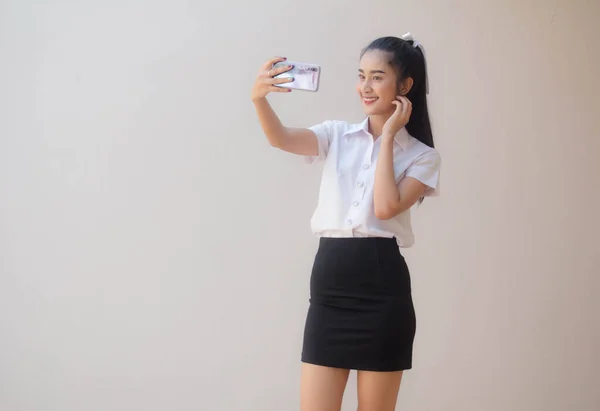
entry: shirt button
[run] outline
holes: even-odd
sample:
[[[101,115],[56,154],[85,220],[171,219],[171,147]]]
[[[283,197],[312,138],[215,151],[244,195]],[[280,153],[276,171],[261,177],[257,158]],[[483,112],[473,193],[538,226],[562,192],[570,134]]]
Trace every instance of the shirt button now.
[[[359,206],[359,202],[358,201],[354,201],[353,204],[354,207],[358,207]]]
[[[368,164],[364,164],[363,167],[364,170],[366,170],[370,167],[369,166]]]
[[[346,221],[346,225],[352,225],[352,220],[349,219]]]
[[[357,186],[362,188],[364,185],[364,183],[363,182],[359,182],[358,181]]]

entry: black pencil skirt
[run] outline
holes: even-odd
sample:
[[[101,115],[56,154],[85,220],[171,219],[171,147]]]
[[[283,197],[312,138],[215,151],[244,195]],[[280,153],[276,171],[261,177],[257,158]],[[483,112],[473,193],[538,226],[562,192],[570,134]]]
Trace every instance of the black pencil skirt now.
[[[398,371],[412,368],[412,355],[416,326],[416,320],[411,291],[411,282],[408,268],[395,240],[387,238],[321,238],[313,267],[310,283],[310,304],[305,326],[302,353],[302,362],[331,367],[356,370],[379,371]]]

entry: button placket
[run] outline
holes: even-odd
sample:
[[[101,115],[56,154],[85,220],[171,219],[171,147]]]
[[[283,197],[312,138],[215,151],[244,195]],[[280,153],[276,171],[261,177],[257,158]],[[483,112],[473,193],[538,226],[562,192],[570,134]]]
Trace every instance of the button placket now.
[[[356,220],[365,194],[365,182],[372,166],[372,162],[371,160],[374,149],[374,144],[372,138],[369,146],[364,155],[361,167],[359,170],[351,197],[351,202],[349,205],[347,217],[345,224],[349,227],[358,224]]]
[[[352,192],[351,202],[349,207],[347,224],[351,226],[352,218],[356,218],[357,213],[358,213],[364,197],[365,188],[365,184],[366,172],[360,171],[358,176]],[[348,224],[349,220],[351,224]]]
[[[373,157],[375,145],[375,144],[371,135],[368,149],[366,151],[363,158],[363,163],[362,168],[364,171],[369,170],[372,164]]]

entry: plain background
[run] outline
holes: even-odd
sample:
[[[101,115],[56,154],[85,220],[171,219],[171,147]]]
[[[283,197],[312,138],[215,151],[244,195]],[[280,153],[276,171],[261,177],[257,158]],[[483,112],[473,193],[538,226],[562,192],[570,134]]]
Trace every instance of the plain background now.
[[[597,411],[600,407],[600,320],[599,186],[600,116],[599,2],[591,0],[430,1],[348,0],[158,1],[124,0],[115,1],[1,0],[0,5],[0,411],[85,411],[158,410],[273,411],[298,409],[299,360],[311,265],[317,243],[308,224],[316,202],[320,169],[269,147],[256,122],[249,90],[262,62],[275,54],[323,65],[321,91],[272,96],[272,103],[287,126],[308,126],[329,119],[362,120],[362,113],[354,88],[359,52],[372,38],[411,31],[427,48],[431,91],[430,106],[436,141],[443,158],[442,197],[427,200],[413,215],[417,244],[405,252],[412,272],[418,322],[413,370],[406,374],[397,410],[458,411]],[[356,409],[355,375],[349,382],[343,410]]]

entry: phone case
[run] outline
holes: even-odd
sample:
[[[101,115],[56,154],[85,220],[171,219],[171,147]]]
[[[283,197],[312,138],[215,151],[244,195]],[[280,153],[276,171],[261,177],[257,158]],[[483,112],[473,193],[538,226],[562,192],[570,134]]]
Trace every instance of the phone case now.
[[[320,66],[313,64],[289,61],[276,63],[273,68],[276,68],[282,66],[292,65],[295,67],[289,71],[276,76],[274,78],[286,78],[293,77],[295,81],[276,85],[280,87],[314,92],[318,91],[321,70]]]

